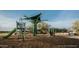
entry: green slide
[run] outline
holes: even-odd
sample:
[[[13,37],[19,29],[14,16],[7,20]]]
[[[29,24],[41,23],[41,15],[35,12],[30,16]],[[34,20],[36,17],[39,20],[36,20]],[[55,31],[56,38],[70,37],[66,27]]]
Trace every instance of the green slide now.
[[[16,30],[16,28],[14,28],[8,35],[3,38],[7,38],[11,36]]]

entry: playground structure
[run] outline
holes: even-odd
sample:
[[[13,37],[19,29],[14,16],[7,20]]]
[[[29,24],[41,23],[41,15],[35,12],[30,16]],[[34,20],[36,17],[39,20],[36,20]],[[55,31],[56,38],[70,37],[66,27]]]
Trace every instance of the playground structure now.
[[[46,20],[42,19],[41,15],[43,14],[40,13],[35,15],[29,16],[27,16],[25,15],[20,18],[15,22],[16,26],[13,30],[12,28],[12,31],[7,31],[7,32],[5,31],[1,32],[0,35],[0,47],[6,48],[4,47],[11,48],[47,48],[56,47],[54,48],[61,47],[78,47],[79,49],[79,35],[76,34],[77,33],[79,34],[79,33],[74,30],[69,28],[69,29],[58,27],[58,29],[55,25],[51,24],[51,26],[49,23],[50,19],[48,18],[49,19],[48,23],[46,22],[42,22],[44,21],[48,21]],[[31,26],[25,27],[27,26],[27,22],[25,21],[28,21],[32,23],[32,24]],[[54,22],[52,21],[51,21],[52,23]],[[6,27],[5,30],[7,30]],[[53,18],[53,15],[52,16]],[[48,26],[45,26],[46,25]]]
[[[16,20],[16,30],[18,31],[15,31],[19,33],[18,40],[19,38],[23,39],[24,42],[25,36],[26,29],[25,31],[26,26],[25,28],[26,23],[22,21],[24,20],[21,18],[20,18],[18,22]]]
[[[19,21],[16,21],[16,28],[13,29],[9,34],[4,37],[5,39],[9,37],[15,32],[17,33],[15,34],[19,33],[18,38],[19,39],[23,39],[24,42],[25,38],[26,34],[25,35],[26,31],[26,25],[25,27],[26,23],[25,21],[24,23],[24,20],[28,20],[32,22],[34,26],[33,29],[33,36],[36,36],[37,32],[37,25],[40,21],[41,22],[40,16],[41,14],[42,13],[38,14],[34,16],[30,17],[24,16],[24,18],[20,18]]]
[[[34,16],[30,17],[24,16],[25,18],[23,19],[28,20],[32,23],[33,23],[34,27],[33,25],[33,36],[36,36],[37,32],[37,25],[40,21],[41,23],[41,17],[40,19],[41,14],[41,13]]]
[[[7,35],[2,38],[7,39],[9,38],[9,39],[13,39],[13,40],[1,40],[0,43],[2,46],[3,48],[5,44],[5,48],[6,46],[11,47],[65,47],[65,46],[70,44],[71,45],[76,45],[75,48],[76,46],[77,48],[77,43],[79,48],[79,39],[78,41],[79,37],[79,36],[72,36],[72,32],[71,34],[70,32],[71,35],[69,36],[66,29],[60,29],[52,27],[47,29],[49,29],[47,34],[46,35],[42,33],[43,34],[38,34],[37,36],[37,30],[38,32],[37,25],[38,23],[43,21],[45,20],[41,20],[41,13],[38,14],[34,16],[29,17],[25,16],[23,16],[23,17],[18,20],[20,21],[16,21],[16,28],[15,28]],[[26,30],[27,32],[26,27],[26,21],[25,23],[26,20],[31,22],[33,25],[33,36],[32,37],[30,36],[27,37],[26,34]],[[18,40],[17,39],[21,39],[22,40]],[[14,34],[14,36],[11,36],[12,35]],[[14,39],[16,39],[16,40],[15,41]],[[9,37],[13,37],[11,38]]]
[[[29,17],[25,16],[23,16],[23,17],[18,20],[20,21],[16,21],[16,28],[13,29],[9,34],[4,37],[5,39],[10,37],[14,32],[17,37],[17,39],[23,39],[23,42],[26,38],[26,22],[24,21],[30,21],[33,25],[33,36],[36,36],[37,34],[37,30],[38,32],[37,28],[37,24],[40,22],[45,21],[46,20],[41,20],[41,13],[38,14],[34,16]],[[49,31],[48,31],[50,35],[51,36],[55,36],[56,30],[55,28],[49,28]]]

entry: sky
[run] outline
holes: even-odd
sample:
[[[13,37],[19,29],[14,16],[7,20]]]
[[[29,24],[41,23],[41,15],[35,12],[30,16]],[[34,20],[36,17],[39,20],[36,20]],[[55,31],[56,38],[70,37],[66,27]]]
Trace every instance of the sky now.
[[[0,10],[0,31],[5,31],[12,30],[15,26],[16,28],[16,21],[17,21],[22,17],[25,15],[28,16],[32,16],[37,14],[42,13],[41,18],[41,20],[48,20],[43,22],[49,23],[47,24],[51,26],[49,27],[63,28],[70,28],[72,26],[73,22],[76,22],[74,21],[79,20],[79,11],[77,10]],[[31,23],[26,21],[26,24],[27,26],[31,24]]]

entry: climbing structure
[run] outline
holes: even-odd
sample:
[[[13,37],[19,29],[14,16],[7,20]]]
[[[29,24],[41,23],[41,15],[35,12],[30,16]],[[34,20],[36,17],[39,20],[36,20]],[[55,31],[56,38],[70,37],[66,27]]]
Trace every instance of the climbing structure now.
[[[40,21],[41,23],[40,15],[41,17],[41,13],[34,16],[30,17],[28,17],[24,16],[24,18],[20,18],[19,21],[16,21],[16,28],[14,29],[6,36],[3,38],[7,38],[10,37],[15,31],[16,35],[17,33],[18,35],[19,36],[15,35],[19,38],[17,39],[23,39],[24,42],[25,38],[26,34],[25,35],[26,31],[26,22],[23,20],[30,20],[33,24],[34,25],[33,30],[33,35],[36,36],[37,32],[37,25]]]
[[[22,20],[24,19],[20,18],[19,21],[16,21],[16,28],[17,32],[19,35],[18,36],[18,40],[19,38],[24,40],[25,39],[25,35],[26,29],[25,31],[26,25],[25,27],[26,23]]]
[[[41,13],[39,14],[38,14],[34,16],[29,17],[25,16],[24,15],[25,19],[24,17],[25,20],[30,20],[33,24],[34,25],[33,30],[33,36],[36,36],[37,32],[37,25],[40,21],[41,23],[40,15],[41,17]]]

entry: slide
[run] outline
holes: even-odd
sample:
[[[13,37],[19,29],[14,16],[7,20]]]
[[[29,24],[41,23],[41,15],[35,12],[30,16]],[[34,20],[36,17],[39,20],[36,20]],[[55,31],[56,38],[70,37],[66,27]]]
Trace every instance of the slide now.
[[[7,38],[11,36],[16,30],[16,28],[14,28],[8,35],[3,38]]]

